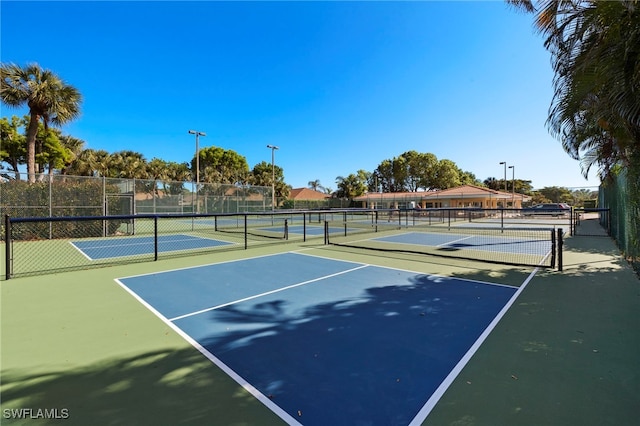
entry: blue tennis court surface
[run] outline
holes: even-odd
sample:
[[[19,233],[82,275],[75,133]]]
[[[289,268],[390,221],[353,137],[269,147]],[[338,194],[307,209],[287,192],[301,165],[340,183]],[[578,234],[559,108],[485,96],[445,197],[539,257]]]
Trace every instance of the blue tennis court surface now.
[[[532,254],[544,256],[552,250],[552,244],[551,240],[536,240],[508,237],[497,236],[493,237],[468,235],[462,233],[454,234],[445,234],[418,232],[410,232],[390,236],[375,238],[372,240],[395,243],[408,244],[423,245],[436,247],[456,249],[467,249],[507,253],[517,253]]]
[[[97,240],[83,241],[75,241],[71,243],[86,257],[91,260],[150,254],[154,253],[154,236],[146,236],[144,237],[133,237],[111,238]],[[175,235],[166,235],[158,236],[158,252],[164,252],[197,249],[233,244],[225,241],[180,234]]]
[[[420,274],[414,272],[293,253],[287,253],[119,279],[119,283],[186,338],[197,348],[289,424],[322,425],[396,425],[419,424],[426,416],[460,361],[479,343],[515,297],[518,288],[481,282]]]

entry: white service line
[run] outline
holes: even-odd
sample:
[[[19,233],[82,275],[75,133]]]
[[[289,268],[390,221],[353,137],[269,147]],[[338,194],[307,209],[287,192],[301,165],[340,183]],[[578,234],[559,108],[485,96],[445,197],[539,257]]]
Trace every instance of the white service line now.
[[[329,275],[298,283],[277,289],[244,298],[230,302],[207,308],[172,318],[169,319],[171,322],[188,317],[211,311],[234,304],[243,302],[264,296],[280,292],[286,290],[322,280],[351,272],[368,267],[369,265],[361,265],[361,266]]]

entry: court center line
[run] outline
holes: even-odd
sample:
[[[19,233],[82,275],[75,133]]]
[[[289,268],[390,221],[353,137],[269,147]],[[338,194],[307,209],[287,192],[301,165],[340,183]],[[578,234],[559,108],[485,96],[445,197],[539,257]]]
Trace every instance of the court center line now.
[[[237,300],[219,305],[207,308],[172,318],[167,320],[171,322],[181,319],[197,315],[232,305],[261,297],[304,285],[330,278],[365,268],[371,265],[365,264],[354,268],[310,280],[262,293]]]

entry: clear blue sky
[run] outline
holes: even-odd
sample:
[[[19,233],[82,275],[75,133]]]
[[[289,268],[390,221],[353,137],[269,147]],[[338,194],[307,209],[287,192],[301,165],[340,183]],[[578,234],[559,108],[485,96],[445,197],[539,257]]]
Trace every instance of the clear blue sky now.
[[[411,150],[434,153],[438,159],[448,159],[480,179],[505,177],[501,160],[515,166],[515,178],[530,180],[535,189],[550,186],[583,187],[600,184],[593,170],[589,180],[583,179],[578,162],[571,159],[544,126],[553,92],[550,58],[532,24],[532,16],[517,12],[501,1],[349,2],[21,2],[1,1],[1,61],[22,64],[37,62],[80,90],[84,98],[81,118],[63,128],[63,132],[86,141],[86,147],[110,151],[135,150],[151,158],[188,163],[195,154],[195,137],[186,133],[190,128],[208,133],[200,141],[200,147],[217,146],[236,151],[247,159],[250,168],[262,161],[272,161],[267,144],[277,145],[276,164],[284,169],[285,181],[294,187],[305,187],[312,179],[336,190],[336,178],[361,170],[374,171],[381,161]],[[27,111],[2,108],[2,116],[21,115]]]

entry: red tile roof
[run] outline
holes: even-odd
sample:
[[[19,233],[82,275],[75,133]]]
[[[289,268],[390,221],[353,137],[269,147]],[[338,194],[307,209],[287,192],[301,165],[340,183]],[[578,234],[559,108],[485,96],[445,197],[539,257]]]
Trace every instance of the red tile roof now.
[[[297,188],[291,190],[288,198],[294,200],[323,200],[330,197],[330,195],[322,192],[317,191],[307,188]]]
[[[365,201],[375,197],[381,199],[389,199],[406,198],[417,199],[440,198],[463,198],[482,197],[498,199],[502,198],[507,199],[512,198],[513,193],[495,190],[489,188],[470,185],[464,185],[457,187],[443,190],[412,192],[378,193],[368,193],[353,199],[356,201]],[[529,197],[516,193],[518,198],[523,197],[527,198]]]

